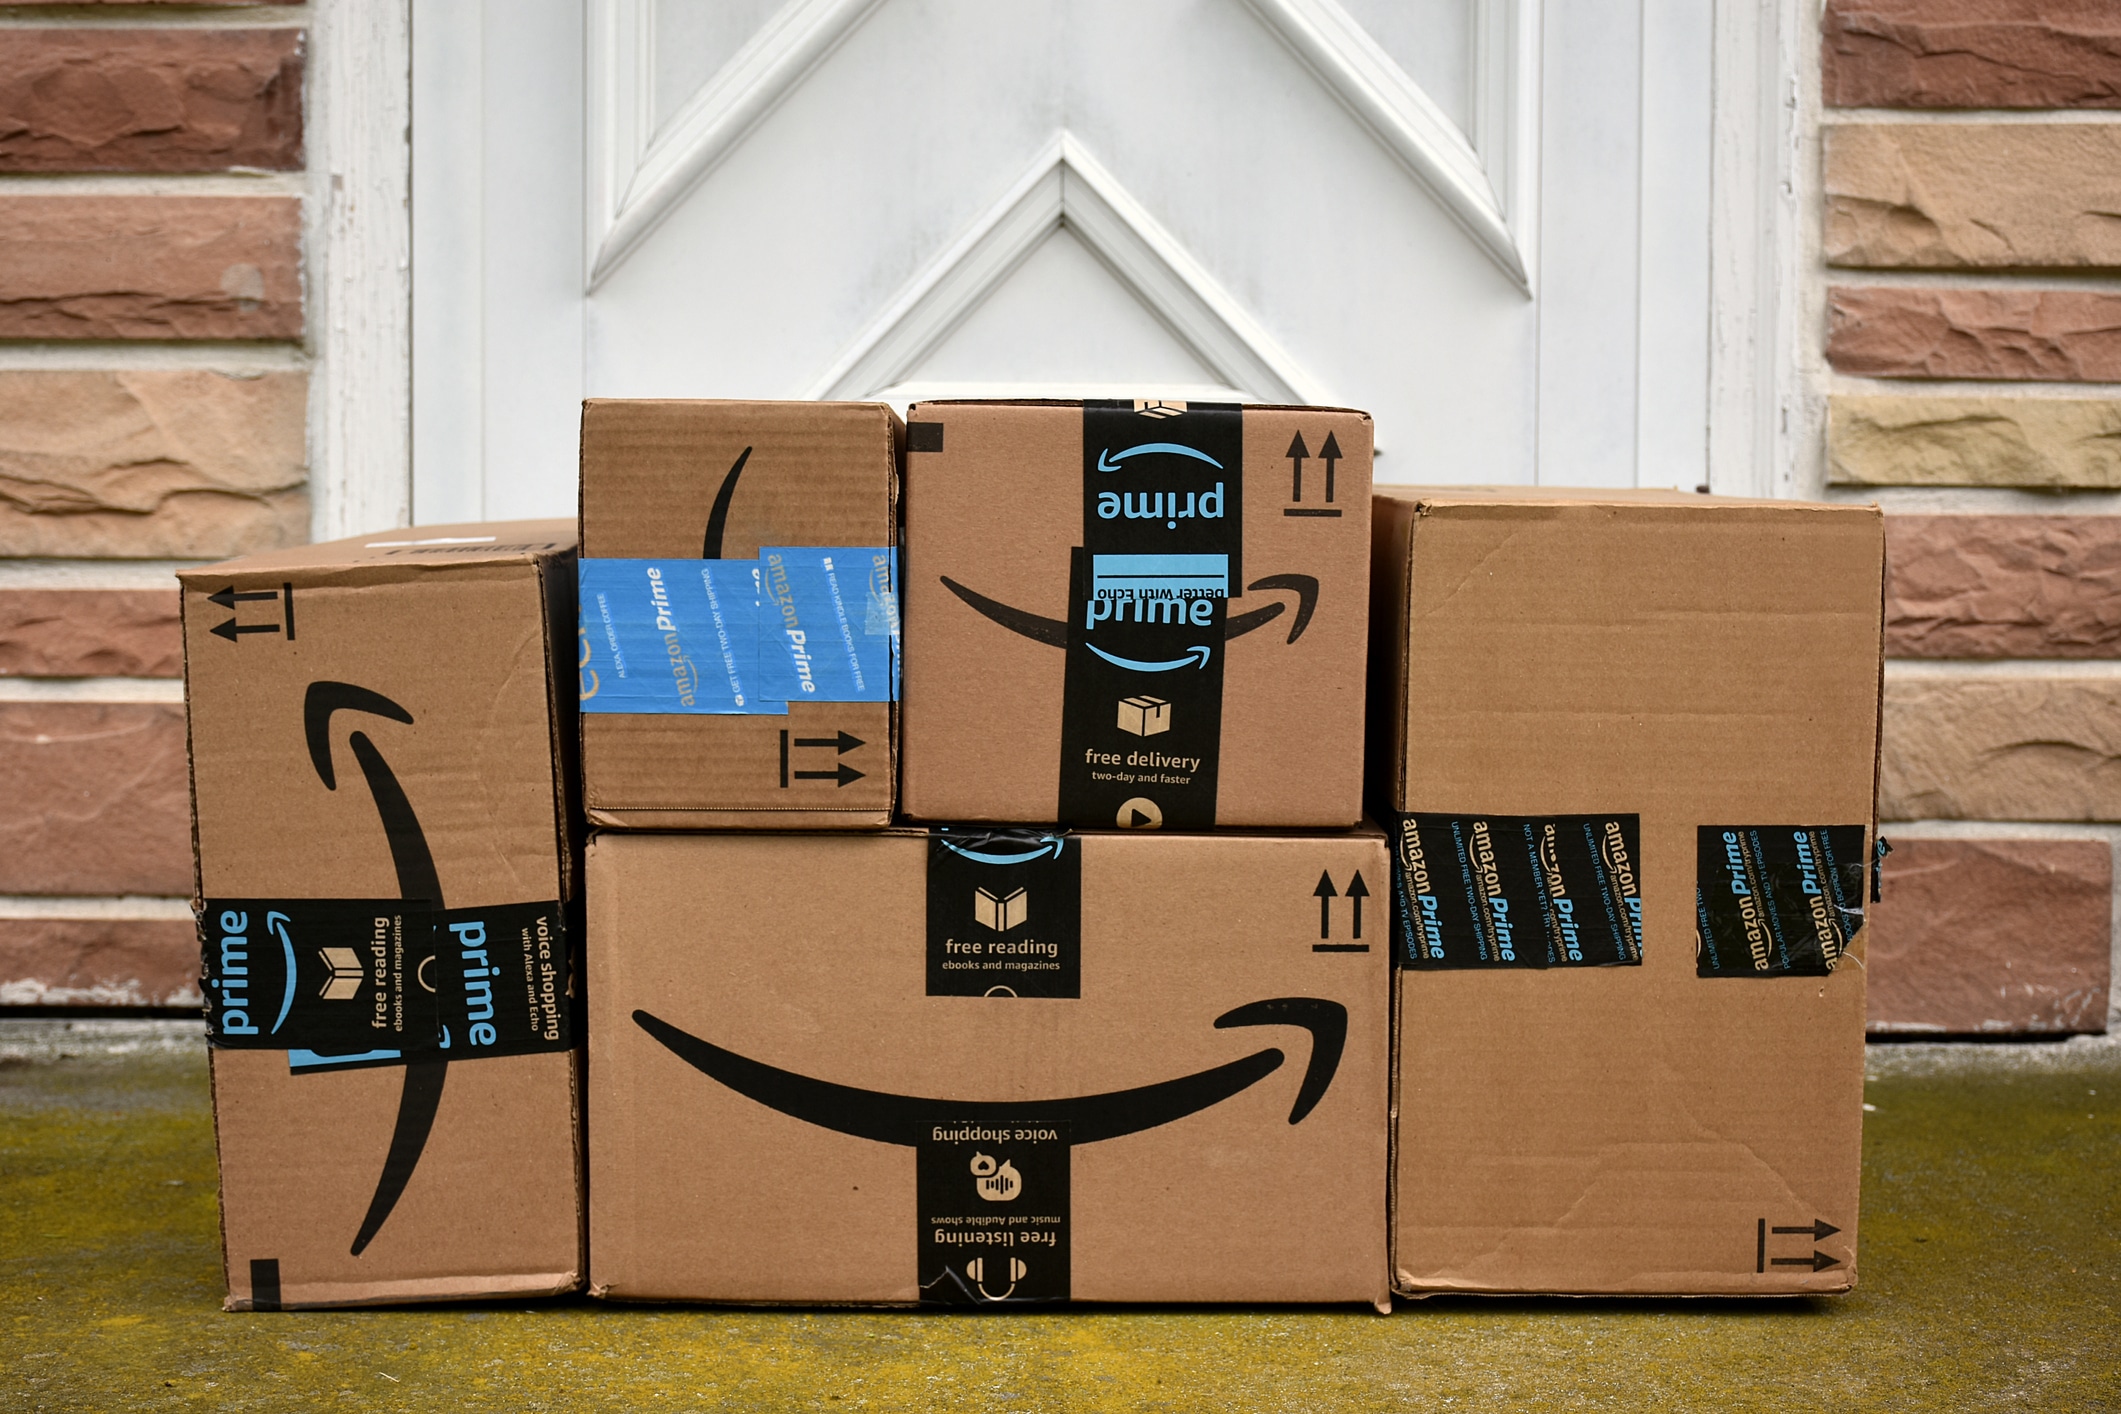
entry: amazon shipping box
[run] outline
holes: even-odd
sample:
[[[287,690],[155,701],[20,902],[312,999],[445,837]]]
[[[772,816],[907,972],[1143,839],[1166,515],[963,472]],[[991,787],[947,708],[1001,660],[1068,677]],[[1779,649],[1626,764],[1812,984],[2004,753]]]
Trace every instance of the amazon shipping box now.
[[[259,555],[181,574],[198,904],[221,1181],[228,1307],[254,1309],[547,1293],[575,1289],[584,1266],[577,1039],[570,951],[579,886],[572,792],[573,525],[561,520],[424,528]]]
[[[907,470],[907,640],[903,794],[905,814],[921,821],[1056,821],[1088,828],[1351,827],[1360,818],[1372,438],[1368,415],[1348,410],[1149,402],[1038,403],[920,403],[909,412]]]
[[[1380,494],[1377,505],[1372,783],[1394,835],[1397,1022],[1394,1260],[1400,1291],[1754,1294],[1842,1292],[1855,1283],[1865,1008],[1862,925],[1873,827],[1881,661],[1882,522],[1876,508],[1740,501],[1663,492],[1466,491]]]
[[[711,829],[881,828],[891,822],[896,774],[895,714],[900,666],[896,547],[902,423],[883,403],[591,400],[584,404],[581,440],[580,692],[584,801],[590,822],[604,828]]]
[[[894,831],[870,835],[597,834],[589,846],[591,1291],[614,1299],[949,1305],[1138,1301],[1385,1302],[1388,987],[1382,837],[1374,830],[1329,837],[1095,835]]]

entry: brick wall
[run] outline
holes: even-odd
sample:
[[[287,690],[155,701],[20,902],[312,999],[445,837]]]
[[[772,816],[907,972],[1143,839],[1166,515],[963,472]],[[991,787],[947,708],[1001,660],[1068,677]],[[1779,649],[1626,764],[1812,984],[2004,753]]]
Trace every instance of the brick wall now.
[[[91,6],[17,5],[0,18],[0,428],[0,820],[0,1005],[182,1005],[197,1003],[197,957],[185,901],[192,888],[174,565],[307,540],[310,526],[306,413],[309,373],[303,247],[306,9],[225,4],[133,3],[106,16]]]
[[[2109,1021],[2115,927],[2113,848],[2121,831],[2121,486],[2121,7],[2110,0],[1826,0],[1821,51],[1826,481],[1837,493],[1875,496],[1888,507],[1890,594],[1881,809],[1894,844],[1870,949],[1874,1030],[2014,1033],[2104,1031]]]

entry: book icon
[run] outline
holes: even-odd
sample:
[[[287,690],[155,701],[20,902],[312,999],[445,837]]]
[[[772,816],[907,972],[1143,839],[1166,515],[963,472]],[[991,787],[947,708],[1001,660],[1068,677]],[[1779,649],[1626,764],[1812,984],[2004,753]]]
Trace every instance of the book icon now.
[[[988,929],[999,932],[1011,929],[1023,923],[1027,916],[1027,890],[1020,887],[1005,896],[998,896],[983,888],[976,890],[974,901],[974,919]]]
[[[343,947],[328,947],[319,949],[319,954],[330,974],[319,994],[325,1000],[342,1001],[354,998],[359,991],[363,975],[363,967],[354,949]]]

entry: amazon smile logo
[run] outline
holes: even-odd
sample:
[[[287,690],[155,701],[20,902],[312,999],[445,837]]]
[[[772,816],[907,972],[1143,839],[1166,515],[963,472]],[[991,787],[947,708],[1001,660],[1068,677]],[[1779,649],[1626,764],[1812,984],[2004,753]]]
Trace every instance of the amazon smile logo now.
[[[1159,1127],[1226,1101],[1281,1069],[1288,1057],[1272,1045],[1224,1064],[1176,1078],[1121,1091],[1029,1101],[964,1101],[896,1094],[839,1084],[772,1066],[715,1045],[644,1010],[633,1011],[633,1023],[678,1058],[720,1084],[768,1108],[825,1129],[885,1144],[916,1146],[939,1126],[965,1124],[1007,1127],[1042,1122],[1063,1124],[1071,1145],[1095,1143]],[[1336,1075],[1346,1040],[1347,1010],[1339,1003],[1316,998],[1289,997],[1250,1002],[1214,1019],[1215,1030],[1284,1025],[1309,1032],[1310,1050],[1287,1123],[1300,1124],[1322,1100]]]
[[[1032,641],[1065,650],[1068,645],[1069,626],[1065,620],[1041,616],[988,597],[945,575],[938,581],[966,605],[995,624]],[[1319,595],[1319,579],[1305,574],[1279,574],[1256,579],[1247,585],[1247,592],[1289,592],[1295,596],[1295,613],[1285,642],[1293,644],[1303,635],[1314,615]],[[1238,638],[1280,618],[1290,606],[1277,601],[1226,619],[1224,641]],[[1206,667],[1210,650],[1203,645],[1188,649],[1188,656],[1159,667],[1144,668],[1134,663],[1120,663],[1109,655],[1099,653],[1119,665],[1144,670],[1161,671],[1190,666]]]
[[[351,1256],[361,1256],[392,1213],[421,1158],[433,1126],[449,1068],[445,1060],[421,1057],[408,1060],[392,1137],[368,1209],[352,1243]],[[365,733],[355,730],[347,741],[374,801],[392,857],[402,899],[438,911],[444,902],[433,858],[412,805],[384,757]],[[319,680],[310,685],[303,701],[305,737],[312,765],[326,790],[338,789],[332,751],[331,720],[334,712],[360,712],[411,726],[414,717],[401,705],[380,693],[352,684]]]

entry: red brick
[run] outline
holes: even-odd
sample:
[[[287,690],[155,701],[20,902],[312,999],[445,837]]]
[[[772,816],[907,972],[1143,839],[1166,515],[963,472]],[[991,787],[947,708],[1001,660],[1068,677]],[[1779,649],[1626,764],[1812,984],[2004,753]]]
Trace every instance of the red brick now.
[[[2121,381],[2121,295],[2087,291],[1833,287],[1829,292],[1828,361],[1840,372],[1886,378],[1941,378],[2108,382]]]
[[[120,676],[173,678],[183,675],[178,591],[169,590],[73,590],[39,589],[0,590],[0,675],[32,677]]]
[[[2106,1028],[2111,950],[2111,850],[2103,840],[1897,840],[1882,873],[1882,902],[1872,906],[1867,955],[1870,1030],[1961,1033],[2103,1032]]]
[[[199,988],[200,952],[193,925],[183,920],[100,920],[0,919],[0,1005],[52,1006],[196,1006],[202,1002]]]
[[[301,203],[290,197],[221,197],[30,195],[0,197],[0,338],[67,339],[285,339],[299,336],[303,328],[300,259]]]
[[[162,29],[147,30],[15,29],[0,50],[0,172],[32,173],[97,171],[198,172],[242,167],[290,170],[302,167],[302,31],[290,29]]]
[[[2121,9],[2110,0],[1829,0],[1823,23],[1822,57],[1825,100],[1829,106],[1940,109],[2121,108]]]
[[[2121,516],[1888,515],[1887,519],[1886,653],[1890,657],[1984,659],[2089,659],[2121,657]]]
[[[0,893],[54,895],[189,895],[192,881],[184,708],[168,704],[16,703],[0,703],[0,795],[8,804],[0,813]]]

